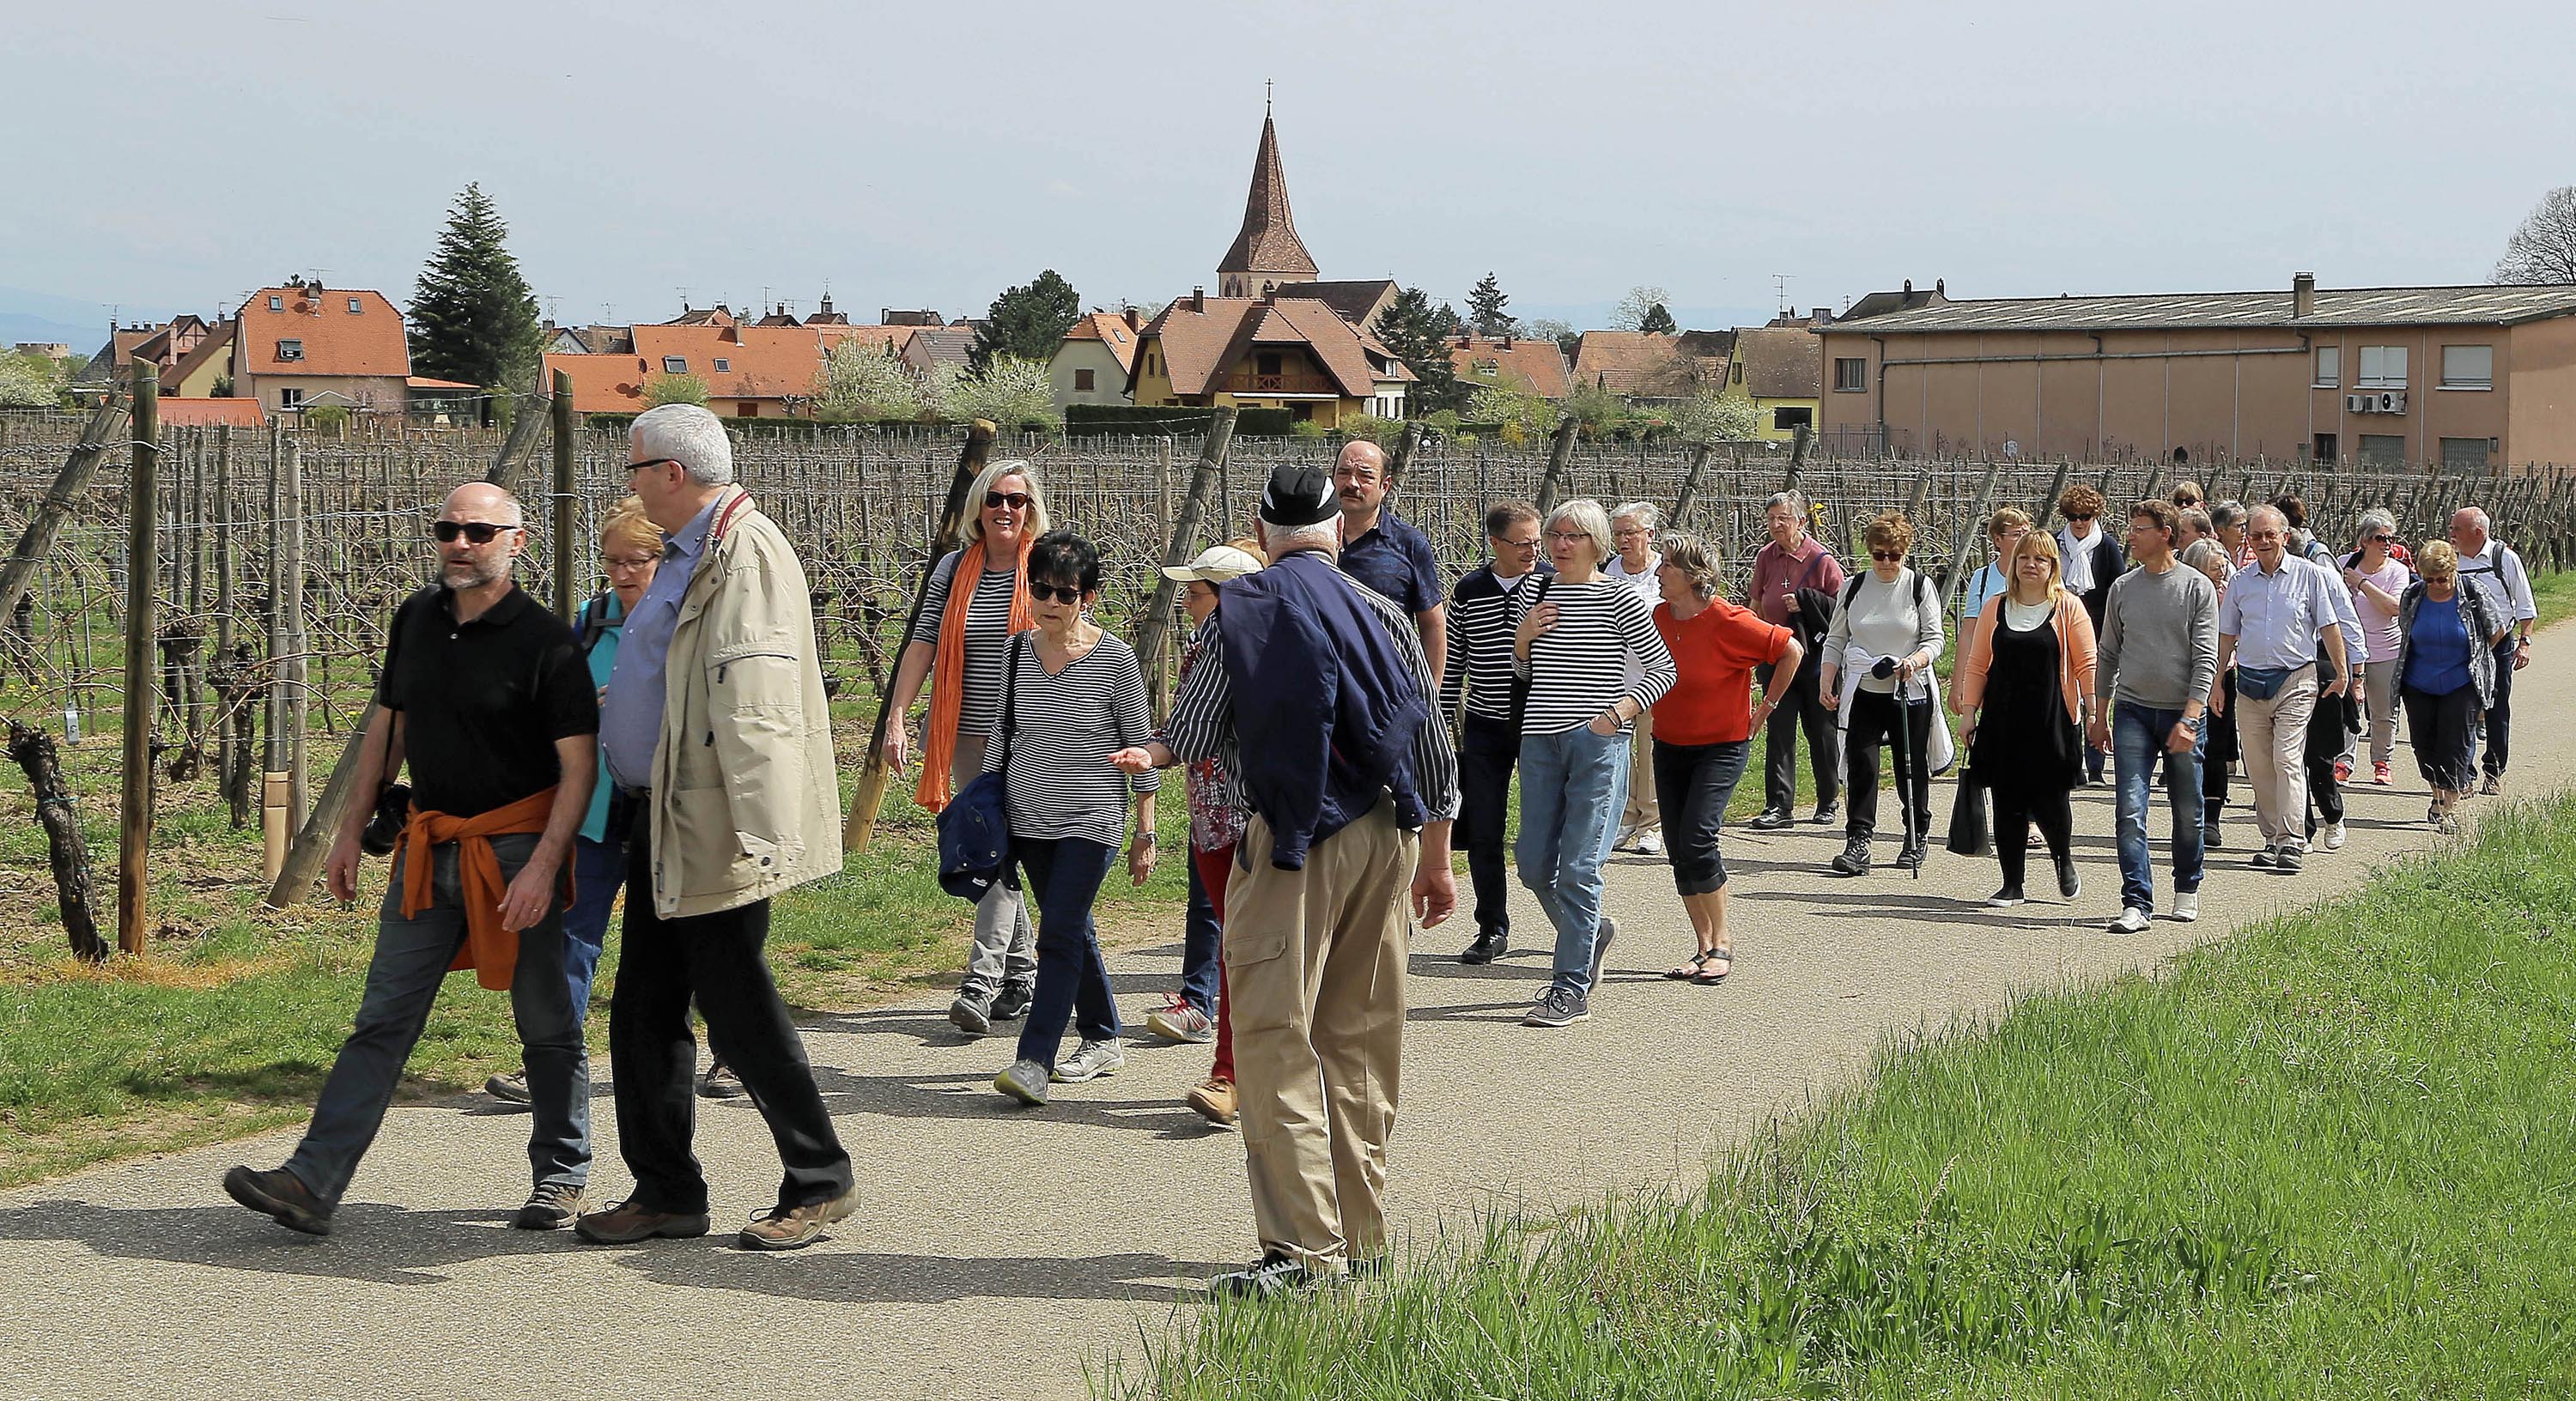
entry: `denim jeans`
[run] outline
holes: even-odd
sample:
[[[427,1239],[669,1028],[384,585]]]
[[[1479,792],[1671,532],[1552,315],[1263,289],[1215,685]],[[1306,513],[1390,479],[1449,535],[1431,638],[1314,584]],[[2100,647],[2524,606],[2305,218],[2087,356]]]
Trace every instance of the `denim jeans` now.
[[[575,1016],[586,1017],[592,986],[603,951],[605,932],[626,873],[626,853],[623,841],[597,842],[577,837],[574,848],[575,897],[563,917],[565,945],[565,972]]]
[[[1091,915],[1100,887],[1119,854],[1117,847],[1081,838],[1036,839],[1013,837],[1013,855],[1025,874],[1038,911],[1036,991],[1018,1042],[1017,1057],[1052,1069],[1069,1019],[1084,1040],[1115,1040],[1122,1030]]]
[[[1194,851],[1188,872],[1180,996],[1187,1003],[1213,1019],[1218,1013],[1221,976],[1221,925]]]
[[[1589,994],[1593,943],[1601,922],[1602,872],[1625,800],[1630,744],[1626,735],[1599,736],[1586,726],[1552,735],[1523,737],[1520,759],[1522,807],[1515,857],[1521,881],[1530,889],[1557,932],[1553,979],[1557,986],[1579,994]]]
[[[2116,850],[2122,877],[2122,904],[2152,914],[2154,910],[2147,819],[2150,781],[2171,730],[2182,719],[2182,711],[2153,709],[2122,700],[2114,706],[2112,746],[2117,789]],[[2181,893],[2197,892],[2204,876],[2203,820],[2201,771],[2207,740],[2204,726],[2188,754],[2162,753],[2164,783],[2172,818],[2171,836],[2174,888]]]
[[[457,845],[433,847],[432,902],[411,919],[400,913],[406,858],[397,854],[380,915],[380,928],[355,1024],[319,1094],[311,1125],[285,1166],[322,1201],[336,1206],[377,1131],[466,931]],[[559,909],[520,934],[510,994],[527,1070],[533,1118],[529,1154],[535,1182],[577,1187],[586,1183],[589,1168],[587,1060],[580,1019],[568,997],[562,913]],[[535,833],[490,838],[505,881],[515,877],[538,844]]]

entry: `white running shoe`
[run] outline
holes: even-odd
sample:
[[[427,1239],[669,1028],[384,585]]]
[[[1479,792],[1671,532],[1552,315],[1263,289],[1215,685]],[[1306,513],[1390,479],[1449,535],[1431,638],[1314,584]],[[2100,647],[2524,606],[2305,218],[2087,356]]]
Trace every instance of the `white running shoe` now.
[[[2345,845],[2347,837],[2345,825],[2340,821],[2323,824],[2320,834],[2322,848],[2331,851],[2340,849]]]
[[[2126,935],[2133,935],[2143,932],[2149,927],[2150,917],[2145,910],[2132,906],[2124,908],[2120,916],[2110,922],[2107,927],[2110,932]]]
[[[1652,856],[1662,854],[1664,850],[1664,843],[1658,831],[1649,830],[1637,835],[1632,848],[1635,853]]]
[[[2180,922],[2196,922],[2200,915],[2199,892],[2177,892],[2171,917]]]

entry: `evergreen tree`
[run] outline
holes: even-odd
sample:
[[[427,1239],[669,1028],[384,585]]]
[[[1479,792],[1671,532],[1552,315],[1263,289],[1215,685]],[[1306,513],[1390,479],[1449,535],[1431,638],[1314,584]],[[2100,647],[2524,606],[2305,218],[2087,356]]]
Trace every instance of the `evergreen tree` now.
[[[409,314],[409,342],[413,374],[491,387],[524,388],[532,386],[542,347],[536,300],[506,245],[507,229],[491,200],[472,183],[456,199],[432,258],[422,273]]]
[[[1419,288],[1400,288],[1378,323],[1377,335],[1383,344],[1415,374],[1417,381],[1408,395],[1413,416],[1463,407],[1465,395],[1457,380],[1446,340],[1460,324],[1453,309],[1445,303],[1435,303]]]
[[[1074,286],[1051,268],[1042,272],[1028,285],[1008,288],[989,305],[987,321],[970,350],[970,366],[979,374],[995,355],[1007,355],[1044,364],[1050,362],[1062,339],[1080,317],[1080,301]]]
[[[1650,333],[1675,334],[1678,330],[1677,324],[1665,306],[1659,301],[1648,307],[1638,326],[1639,331]]]
[[[1490,272],[1469,293],[1469,320],[1479,334],[1488,337],[1499,337],[1518,331],[1518,321],[1507,312],[1508,296],[1500,287],[1496,275]]]

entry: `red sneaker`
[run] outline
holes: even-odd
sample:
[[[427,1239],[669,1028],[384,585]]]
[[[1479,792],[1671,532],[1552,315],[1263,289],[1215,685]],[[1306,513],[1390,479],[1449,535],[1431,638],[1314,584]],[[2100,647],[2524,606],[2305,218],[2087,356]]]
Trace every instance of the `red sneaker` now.
[[[2333,770],[2336,782],[2340,785],[2349,782],[2352,774],[2352,766],[2348,761],[2336,760]]]
[[[2386,786],[2392,783],[2389,763],[2384,762],[2375,762],[2373,766],[2373,773],[2372,782],[2376,785]]]

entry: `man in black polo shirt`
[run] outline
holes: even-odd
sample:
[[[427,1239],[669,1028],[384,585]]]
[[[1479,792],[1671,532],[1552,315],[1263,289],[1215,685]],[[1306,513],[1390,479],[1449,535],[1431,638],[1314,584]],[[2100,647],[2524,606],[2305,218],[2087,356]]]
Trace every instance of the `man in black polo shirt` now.
[[[1358,439],[1343,447],[1332,477],[1342,517],[1342,571],[1392,601],[1415,621],[1421,644],[1431,666],[1435,692],[1443,679],[1447,648],[1442,585],[1431,543],[1421,530],[1399,519],[1384,503],[1392,485],[1383,450],[1374,442]]]
[[[263,1172],[235,1166],[223,1182],[235,1200],[296,1230],[328,1235],[334,1210],[379,1126],[447,971],[473,965],[485,987],[510,989],[535,1118],[529,1152],[536,1188],[511,1224],[526,1230],[567,1227],[578,1212],[590,1162],[583,1010],[572,1006],[565,976],[559,880],[595,780],[596,699],[585,662],[568,626],[516,588],[510,568],[526,544],[520,502],[498,487],[475,482],[449,494],[436,524],[442,584],[406,599],[393,617],[375,717],[362,737],[354,793],[326,863],[328,888],[339,900],[355,899],[360,837],[384,777],[409,758],[415,818],[396,857],[356,1026],[334,1062],[304,1139],[281,1169]],[[427,852],[428,879],[407,881],[414,859]]]

